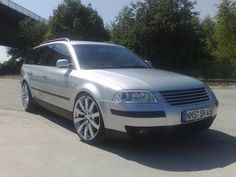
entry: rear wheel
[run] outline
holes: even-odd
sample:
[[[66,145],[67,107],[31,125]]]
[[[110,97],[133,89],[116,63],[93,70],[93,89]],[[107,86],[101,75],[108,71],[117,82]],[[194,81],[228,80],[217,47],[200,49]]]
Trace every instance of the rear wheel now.
[[[95,100],[90,95],[86,93],[82,93],[76,99],[73,111],[73,119],[74,125],[78,135],[82,141],[87,143],[90,144],[97,144],[103,141],[105,136],[105,130],[103,121],[101,113],[99,108]]]
[[[25,110],[25,111],[29,112],[33,111],[34,107],[33,99],[31,94],[27,83],[25,81],[22,85],[21,90],[21,94],[22,104]]]

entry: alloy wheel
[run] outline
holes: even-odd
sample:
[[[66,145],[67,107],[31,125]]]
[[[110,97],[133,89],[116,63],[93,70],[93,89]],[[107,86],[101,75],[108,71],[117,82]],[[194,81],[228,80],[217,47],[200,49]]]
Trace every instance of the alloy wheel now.
[[[90,96],[86,95],[87,96],[83,96],[79,97],[75,104],[73,114],[73,118],[75,127],[80,138],[85,141],[90,141],[96,138],[96,137],[99,132],[101,124],[101,116],[99,110],[99,109],[96,103]]]
[[[30,99],[28,87],[26,83],[23,83],[21,91],[21,95],[22,103],[25,109],[27,109],[29,104],[29,99]]]

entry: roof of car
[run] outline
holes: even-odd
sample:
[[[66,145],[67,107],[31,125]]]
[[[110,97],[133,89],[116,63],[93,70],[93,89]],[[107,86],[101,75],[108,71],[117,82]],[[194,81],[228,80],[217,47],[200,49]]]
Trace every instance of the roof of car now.
[[[119,45],[114,44],[111,42],[110,41],[106,42],[102,42],[86,41],[81,41],[71,40],[67,38],[58,38],[60,39],[55,39],[48,41],[45,42],[35,47],[36,48],[50,44],[59,43],[70,43],[72,45],[104,45],[117,46]]]
[[[115,45],[115,46],[117,45],[110,42],[100,42],[86,41],[71,41],[71,44],[74,45],[82,45],[80,44],[84,45],[82,44],[96,45]]]

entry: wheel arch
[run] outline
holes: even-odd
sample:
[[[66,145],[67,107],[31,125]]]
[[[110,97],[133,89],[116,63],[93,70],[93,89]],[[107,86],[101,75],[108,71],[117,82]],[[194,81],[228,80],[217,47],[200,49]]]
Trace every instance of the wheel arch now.
[[[104,126],[106,127],[107,122],[106,117],[106,113],[105,115],[103,100],[104,102],[104,93],[102,93],[102,88],[98,87],[91,83],[89,83],[82,85],[80,88],[76,89],[76,91],[73,97],[72,96],[73,100],[71,100],[71,104],[72,103],[71,107],[72,113],[74,108],[75,103],[79,96],[80,95],[83,93],[86,93],[90,95],[95,101],[98,106],[99,109],[103,119]]]

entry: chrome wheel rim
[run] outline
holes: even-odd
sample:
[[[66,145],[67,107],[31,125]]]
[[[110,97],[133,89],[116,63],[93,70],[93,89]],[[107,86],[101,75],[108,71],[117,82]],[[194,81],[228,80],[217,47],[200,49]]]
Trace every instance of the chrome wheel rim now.
[[[29,93],[28,89],[27,84],[24,83],[22,87],[21,92],[22,103],[25,109],[26,107],[27,109],[29,102]]]
[[[100,118],[101,116],[97,105],[93,99],[91,97],[87,96],[81,96],[76,102],[74,107],[73,116],[74,124],[78,134],[83,140],[88,141],[94,139],[97,135],[99,131],[100,127]]]

